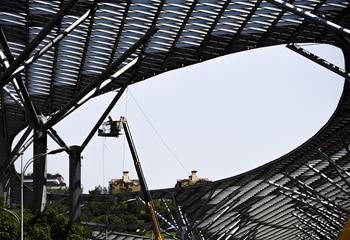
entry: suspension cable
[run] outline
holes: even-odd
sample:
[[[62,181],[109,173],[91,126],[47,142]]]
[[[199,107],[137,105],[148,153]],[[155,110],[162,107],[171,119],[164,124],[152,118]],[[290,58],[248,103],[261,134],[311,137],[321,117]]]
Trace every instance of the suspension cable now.
[[[188,171],[189,172],[182,162],[180,160],[175,153],[165,141],[164,139],[156,129],[154,125],[152,123],[150,119],[143,110],[139,103],[138,103],[136,99],[132,93],[130,89],[129,91],[130,95],[138,108],[146,120],[147,122],[153,130],[156,135],[160,140],[172,156],[179,164],[185,171],[187,175]]]

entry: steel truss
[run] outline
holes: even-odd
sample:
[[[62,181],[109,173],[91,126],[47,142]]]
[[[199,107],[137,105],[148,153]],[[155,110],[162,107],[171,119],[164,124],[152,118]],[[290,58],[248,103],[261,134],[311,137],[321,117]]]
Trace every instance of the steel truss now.
[[[322,0],[315,4],[310,0],[299,1],[297,7],[294,0],[287,1],[275,0],[243,2],[229,0],[214,2],[197,0],[179,3],[163,0],[153,1],[148,4],[135,1],[127,1],[116,4],[103,0],[78,1],[71,0],[57,2],[5,1],[0,8],[0,21],[2,25],[0,29],[0,87],[2,91],[0,101],[0,155],[1,177],[0,196],[8,188],[10,175],[12,176],[12,190],[16,196],[16,178],[13,174],[13,162],[34,141],[34,155],[46,152],[47,134],[64,149],[70,157],[72,185],[78,186],[71,190],[69,197],[71,204],[70,211],[72,221],[79,221],[81,201],[91,200],[94,196],[80,195],[80,156],[99,126],[117,102],[128,85],[167,71],[228,54],[254,48],[284,44],[292,50],[349,80],[350,39],[350,18],[349,3],[342,1],[332,4]],[[348,199],[350,190],[349,157],[349,143],[350,99],[346,82],[343,95],[336,112],[327,124],[310,140],[292,152],[268,164],[238,176],[199,186],[153,191],[152,198],[161,199],[169,214],[161,219],[175,230],[180,239],[296,239],[332,239],[339,234],[350,210]],[[53,127],[93,97],[117,89],[117,94],[84,141],[78,146],[68,146]],[[301,48],[297,43],[329,43],[339,47],[344,51],[346,65],[344,70]],[[44,195],[46,158],[42,157],[41,162],[34,167],[35,182],[34,186],[35,206],[42,210],[46,201]],[[97,196],[99,201],[113,201],[127,199],[134,195],[123,194],[116,196]],[[11,153],[11,144],[17,132],[28,127],[18,143]],[[174,213],[167,205],[167,201],[172,201],[176,207]],[[62,199],[60,195],[49,195],[50,199]]]

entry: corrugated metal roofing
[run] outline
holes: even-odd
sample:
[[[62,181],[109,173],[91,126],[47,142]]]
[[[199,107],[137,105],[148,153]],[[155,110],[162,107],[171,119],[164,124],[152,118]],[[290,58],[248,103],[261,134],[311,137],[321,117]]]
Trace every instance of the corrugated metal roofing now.
[[[141,55],[140,61],[104,88],[96,91],[96,95],[119,88],[127,81],[137,82],[161,73],[224,55],[260,47],[291,43],[326,43],[341,47],[349,54],[349,46],[341,44],[341,38],[324,27],[281,9],[267,1],[259,0],[138,0],[127,1],[78,1],[37,47],[33,53],[38,51],[66,30],[75,21],[87,13],[87,18],[57,44],[41,56],[20,74],[38,111],[49,116],[65,106],[117,59],[150,29],[158,28],[157,32],[144,44],[127,58],[116,70],[121,68]],[[333,117],[317,135],[296,150],[268,164],[241,175],[211,183],[187,188],[162,190],[153,192],[155,198],[174,196],[183,213],[189,236],[208,239],[335,239],[343,225],[350,210],[349,195],[349,141],[350,100],[347,84],[341,100]],[[0,22],[15,60],[67,1],[18,0],[3,0],[0,5]],[[346,28],[350,28],[350,2],[343,0],[289,0],[295,6],[313,13]],[[1,135],[7,132],[11,136],[28,124],[23,108],[12,98],[2,90],[0,99]],[[11,94],[16,94],[15,88],[10,83],[6,86]],[[1,71],[7,67],[1,63]],[[349,57],[346,62],[349,71]]]

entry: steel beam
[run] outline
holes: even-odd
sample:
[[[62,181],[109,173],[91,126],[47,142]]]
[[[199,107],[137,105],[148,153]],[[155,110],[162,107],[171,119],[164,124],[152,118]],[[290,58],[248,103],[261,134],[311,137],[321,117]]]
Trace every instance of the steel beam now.
[[[319,237],[319,239],[329,240],[333,240],[331,239],[329,239],[329,237],[325,235],[323,228],[322,231],[320,227],[316,225],[311,223],[312,222],[307,221],[299,215],[295,214],[292,213],[292,215],[298,219],[301,223],[310,229],[315,233],[315,235]]]
[[[78,75],[77,81],[75,85],[74,93],[74,97],[76,96],[79,91],[81,81],[82,77],[82,73],[84,69],[85,61],[87,55],[90,42],[91,35],[93,27],[94,20],[95,18],[99,0],[94,0],[93,5],[93,9],[95,10],[91,13],[89,22],[88,27],[88,29],[86,33],[86,39],[84,43],[84,46],[80,62],[79,67],[80,65],[80,69]]]
[[[165,208],[167,212],[170,217],[171,220],[177,231],[180,230],[176,221],[167,203],[166,204],[166,200],[163,199],[165,198],[161,198],[161,201],[165,207]],[[180,237],[180,234],[179,235]]]
[[[38,128],[40,124],[39,118],[33,103],[30,98],[29,94],[25,85],[24,84],[22,79],[20,75],[15,75],[15,80],[19,88],[22,98],[23,96],[24,105],[25,109],[30,120],[33,125],[33,127]],[[8,60],[9,63],[12,64],[14,61],[14,59],[10,49],[5,35],[1,27],[0,28],[0,42],[4,52],[5,56]],[[5,71],[11,67],[11,65]]]
[[[299,210],[303,209],[304,212],[308,212],[309,214],[313,214],[318,216],[324,220],[329,226],[335,229],[339,230],[340,221],[333,216],[325,212],[320,210],[320,208],[309,204],[310,203],[304,204],[304,203],[299,201],[295,206],[296,209]]]
[[[320,216],[315,216],[311,214],[303,209],[299,207],[297,207],[297,210],[301,212],[304,215],[314,222],[319,225],[324,229],[327,231],[325,232],[333,235],[333,234],[339,230],[335,228],[333,227],[335,226],[329,225],[329,223],[323,220],[320,220],[318,217]],[[334,235],[333,238],[335,237]]]
[[[278,23],[286,12],[286,10],[281,10],[278,15],[277,15],[273,21],[268,27],[266,30],[259,39],[257,43],[257,46],[260,47],[263,42],[267,39],[275,28]],[[289,4],[290,2],[291,4],[296,0],[289,0]]]
[[[288,188],[289,187],[282,186],[273,182],[269,181],[268,183],[278,188],[281,193],[292,198],[293,198],[296,196],[311,200],[317,203],[322,205],[329,210],[330,209],[337,213],[337,214],[346,213],[347,213],[347,210],[343,208],[328,201],[323,201],[316,197],[311,195],[312,194],[306,194],[299,191]],[[284,193],[286,192],[290,192],[292,194],[291,195]]]
[[[334,186],[345,194],[350,197],[350,192],[335,182],[325,174],[323,173],[319,170],[310,165],[306,165],[307,167],[322,178],[324,179],[332,185]]]
[[[69,154],[70,154],[70,149],[66,143],[64,141],[53,128],[50,128],[48,131],[49,136],[61,147],[64,147],[66,152]]]
[[[249,13],[245,19],[241,24],[239,28],[236,32],[232,37],[232,38],[228,44],[225,49],[225,53],[229,52],[241,35],[241,34],[251,19],[254,15],[257,10],[262,2],[264,1],[262,0],[257,0],[253,8],[249,10]]]
[[[192,231],[188,231],[188,226],[184,218],[181,208],[178,204],[175,196],[172,193],[172,198],[171,198],[175,207],[175,213],[178,220],[178,225],[180,230],[180,234],[182,235],[179,236],[181,240],[183,240],[187,239],[187,236],[189,236],[194,233],[190,232]]]
[[[294,226],[305,235],[309,236],[308,237],[307,239],[317,240],[321,240],[317,237],[317,238],[313,235],[307,231],[303,228],[297,225]]]
[[[348,210],[339,205],[335,202],[333,200],[333,202],[325,196],[318,192],[314,189],[308,185],[293,177],[286,174],[283,174],[290,179],[293,184],[306,194],[310,196],[320,200],[322,203],[327,202],[328,202],[328,205],[332,205],[342,211],[346,213],[348,213]]]
[[[101,116],[99,120],[98,120],[93,128],[88,135],[84,141],[81,146],[81,150],[82,152],[90,141],[93,136],[106,118],[115,105],[121,97],[128,85],[126,84],[120,89],[109,105]]]
[[[14,81],[12,81],[13,88],[15,89],[18,96],[18,97],[13,94],[7,86],[4,86],[3,89],[5,92],[5,93],[9,95],[11,99],[17,103],[21,108],[24,108],[24,104],[23,106],[24,101],[21,94],[19,89],[14,83]],[[4,69],[0,69],[3,70],[7,68],[9,67],[9,62],[8,62],[6,57],[3,51],[0,48],[0,59],[3,64],[4,68]],[[2,30],[0,26],[0,32]],[[0,38],[1,40],[1,36]]]
[[[176,36],[172,42],[171,46],[163,61],[161,68],[164,69],[166,69],[167,64],[170,57],[173,53],[175,51],[176,45],[184,30],[197,4],[199,0],[194,0],[191,5],[191,6],[186,15],[178,31],[177,32]]]
[[[81,184],[81,150],[80,146],[71,146],[70,149],[71,153],[69,156],[69,184],[70,206],[70,220],[73,222],[80,222],[81,208],[80,206],[81,202],[81,191],[82,193]]]
[[[216,192],[215,185],[209,190],[208,188],[208,192],[205,195],[209,194],[205,200],[204,202],[202,198],[201,201],[203,201],[203,202],[198,210],[196,210],[196,213],[194,215],[194,219],[198,219],[205,214],[206,210],[208,210],[208,204],[212,199],[213,194]],[[193,229],[194,229],[195,224],[201,224],[197,221],[193,221],[189,226],[188,229],[192,230]]]
[[[26,110],[24,107],[24,99],[19,88],[18,84],[13,80],[11,83],[17,94],[19,98],[20,103],[19,101],[20,106]],[[7,68],[8,68],[10,64],[9,63],[3,51],[1,49],[0,51],[0,57],[3,62],[4,67]],[[8,90],[7,86],[4,86],[3,89],[6,91],[7,88]],[[18,98],[15,96],[11,98]],[[16,101],[18,100],[13,99]]]
[[[24,106],[20,100],[12,93],[11,92],[5,85],[3,88],[3,89],[6,94],[15,102],[21,107],[24,108]]]
[[[48,51],[50,49],[55,46],[65,37],[84,21],[91,15],[92,9],[87,10],[82,16],[65,29],[47,44],[42,48],[36,52],[32,55],[19,66],[12,74],[12,76],[22,72]]]
[[[47,131],[41,128],[34,130],[34,138],[33,155],[36,159],[33,164],[33,179],[34,201],[34,207],[40,211],[44,211],[46,203],[46,185],[47,171],[46,173],[47,167],[46,156],[45,154],[47,150]]]
[[[13,164],[23,153],[30,145],[33,141],[33,137],[32,137],[27,141],[25,143],[25,141],[33,129],[29,126],[13,149],[11,153],[4,166],[4,171],[5,175],[4,182],[5,191],[10,192],[10,187],[13,194],[12,196],[19,196],[20,191],[19,184],[20,186],[20,181],[16,171]]]
[[[345,178],[347,177],[350,177],[348,173],[338,165],[325,153],[320,149],[318,149],[319,152],[323,159],[327,160],[330,164],[336,171],[341,178],[349,188],[350,190],[350,181]],[[344,176],[343,174],[347,175],[346,176],[346,177]]]
[[[96,96],[102,93],[104,93],[107,88],[118,79],[118,77],[122,75],[125,72],[132,68],[139,63],[143,58],[141,51],[139,55],[139,56],[134,59],[127,64],[121,69],[119,70],[110,77],[110,81],[105,81],[98,86],[93,96],[92,97]],[[130,85],[131,84],[134,82],[135,73],[137,72],[137,68],[134,68],[132,76],[131,76],[128,81]]]
[[[74,5],[77,1],[78,0],[69,0],[55,15],[47,24],[37,35],[28,45],[16,59],[1,75],[0,73],[0,89],[6,85],[10,80],[11,75],[15,72],[18,67],[27,59],[32,52],[42,41],[51,31],[62,19]]]
[[[156,210],[154,208],[154,211],[158,218],[162,220],[163,222],[169,226],[169,228],[167,229],[173,230],[177,230],[176,226],[171,222],[167,219],[161,214]],[[147,205],[145,201],[140,197],[136,198],[145,206],[147,207]]]
[[[289,44],[285,46],[291,50],[322,66],[335,73],[345,78],[346,78],[347,81],[350,82],[350,74],[348,73],[343,69],[333,64],[314,54],[310,52],[295,44]]]
[[[23,150],[23,148],[25,149],[28,147],[24,147],[29,144],[25,142],[28,137],[32,131],[32,129],[29,125],[28,127],[19,140],[16,145],[13,149],[10,156],[8,160],[6,161],[5,166],[8,169],[10,167],[21,154]],[[30,141],[29,146],[31,143]]]
[[[287,43],[289,43],[293,42],[293,39],[297,37],[300,32],[301,32],[306,28],[309,23],[310,22],[306,19],[304,19],[301,24],[298,25],[293,31],[287,39]],[[311,13],[317,13],[317,12],[324,4],[327,0],[321,0],[316,3],[312,7]],[[293,4],[293,2],[288,2],[291,4]],[[323,34],[320,34],[320,36],[323,36]],[[285,9],[284,11],[286,11]]]
[[[216,214],[223,211],[223,209],[230,205],[231,204],[235,205],[238,201],[239,203],[239,199],[235,199],[233,202],[232,199],[233,197],[240,192],[240,188],[238,188],[230,193],[211,209],[211,213],[204,216],[208,219],[212,217]],[[193,228],[195,228],[202,222],[197,221],[191,228],[187,228],[190,230]],[[204,230],[205,229],[211,226],[214,223],[209,223],[205,226]],[[219,195],[227,189],[225,187],[224,189],[220,191],[217,195]],[[229,188],[233,186],[234,184],[230,185],[226,187]],[[205,212],[201,213],[204,214],[204,213]]]
[[[140,49],[139,53],[138,54],[139,57],[136,58],[132,61],[127,64],[127,65],[131,64],[130,68],[131,67],[134,65],[136,65],[136,66],[133,71],[130,78],[130,83],[134,83],[134,79],[136,78],[138,70],[140,66],[140,62],[143,60],[144,56],[144,52],[147,46],[147,44],[143,44],[143,45]],[[165,2],[165,0],[161,0],[159,4],[156,12],[153,18],[152,23],[150,27],[150,29],[152,29],[156,27],[156,25],[158,18],[160,15],[162,9]],[[116,50],[117,44],[116,42],[112,50],[111,58],[110,60],[114,59],[112,58]],[[96,92],[97,93],[101,91],[103,92],[106,87],[107,89],[107,86],[103,86],[103,87],[100,85]],[[118,40],[120,36],[118,35],[123,31],[119,31],[121,32],[118,32],[117,40]],[[127,14],[127,10],[125,10],[124,14]],[[124,25],[125,23],[123,20],[122,24]],[[114,81],[113,79],[111,82]],[[121,28],[123,27],[122,25]]]
[[[228,6],[231,2],[231,0],[226,0],[222,6],[221,6],[220,10],[217,14],[215,18],[207,32],[203,40],[198,48],[196,55],[196,58],[199,58],[201,53],[209,41],[210,41],[212,32],[213,32],[220,19],[224,13]]]
[[[267,0],[267,1],[276,6],[282,9],[293,13],[297,15],[306,19],[314,24],[323,26],[328,29],[336,33],[339,33],[340,35],[350,37],[350,30],[337,24],[330,21],[328,21],[308,11],[305,11],[302,9],[293,5],[282,0]]]
[[[76,97],[67,104],[47,122],[44,125],[45,129],[51,127],[61,120],[61,119],[66,113],[95,88],[103,81],[107,79],[118,66],[122,63],[133,53],[151,37],[158,29],[153,28],[146,33],[135,43],[131,47],[125,51],[121,57],[116,60],[105,69],[101,74],[101,75],[94,80],[87,86],[83,90],[78,93]]]
[[[52,51],[53,53],[52,57],[53,55],[51,70],[51,76],[46,79],[50,82],[49,87],[48,97],[45,102],[44,106],[46,106],[41,110],[45,112],[50,112],[49,108],[50,109],[52,108],[54,93],[54,86],[57,68],[58,56],[58,47],[54,46]],[[56,36],[54,39],[59,35],[61,30],[62,24],[62,22],[59,22],[56,27],[51,33],[53,37]],[[22,66],[24,67],[23,72],[24,70],[27,75],[29,69],[29,65],[26,66],[21,65],[20,69]],[[60,2],[59,4],[59,8],[61,8],[63,3],[64,2]],[[35,59],[31,57],[24,63],[25,65],[28,60],[32,59],[34,60]],[[35,56],[37,52],[41,51],[39,50],[31,56]],[[49,42],[49,44],[54,44],[50,42]],[[18,71],[18,70],[19,69],[15,70]],[[49,49],[51,48],[46,48]]]
[[[179,239],[184,240],[185,240],[184,234],[186,233],[183,230],[181,226],[182,225],[181,221],[183,220],[179,219],[176,220],[167,203],[165,199],[162,196],[161,200],[166,209],[167,212],[170,217],[171,221],[175,227],[175,230]]]
[[[336,33],[336,37],[338,41],[340,46],[343,50],[343,51],[350,52],[350,39],[341,35],[337,34]]]
[[[124,31],[125,24],[128,18],[128,15],[130,7],[132,2],[130,1],[126,1],[124,10],[122,18],[120,24],[117,34],[117,35],[113,44],[111,54],[110,52],[110,57],[108,63],[108,65],[112,63],[115,53],[120,43],[120,40],[122,35]],[[121,4],[120,5],[121,7]]]
[[[350,151],[349,146],[346,142],[344,138],[341,136],[339,136],[339,138],[345,149],[348,154],[350,154]]]

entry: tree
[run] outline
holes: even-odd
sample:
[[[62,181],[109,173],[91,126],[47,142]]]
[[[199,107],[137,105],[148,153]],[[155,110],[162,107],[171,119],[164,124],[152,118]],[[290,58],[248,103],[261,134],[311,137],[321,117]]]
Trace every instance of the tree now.
[[[84,227],[80,225],[72,223],[68,220],[68,218],[57,212],[53,210],[45,211],[47,212],[42,213],[38,211],[30,209],[25,209],[24,214],[24,239],[29,240],[35,240],[39,239],[46,240],[57,240],[64,239],[79,240],[90,239],[92,236],[90,231]],[[11,240],[18,239],[20,235],[19,228],[20,230],[20,226],[16,219],[8,213],[4,211],[0,211],[0,240]]]
[[[3,209],[1,209],[0,212],[0,239],[3,240],[11,240],[16,239],[19,235],[20,224],[16,218],[8,212]]]
[[[102,187],[101,185],[97,186],[96,185],[95,189],[91,190],[89,190],[89,194],[107,194],[108,192],[107,188],[106,187]]]

